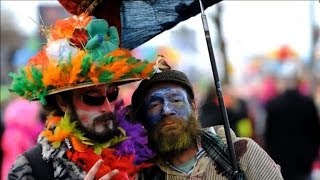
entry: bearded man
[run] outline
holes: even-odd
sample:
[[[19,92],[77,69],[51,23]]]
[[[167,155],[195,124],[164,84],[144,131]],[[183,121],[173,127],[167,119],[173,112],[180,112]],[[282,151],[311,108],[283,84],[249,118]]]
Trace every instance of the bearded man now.
[[[86,14],[58,20],[51,28],[46,30],[48,42],[39,53],[30,59],[28,64],[17,73],[10,74],[13,79],[10,90],[29,100],[40,100],[47,114],[46,126],[39,136],[37,145],[31,149],[19,156],[9,173],[8,179],[95,179],[135,179],[139,170],[150,166],[142,161],[145,161],[154,154],[147,147],[147,137],[142,126],[138,124],[133,124],[126,120],[126,110],[118,99],[119,85],[147,78],[149,74],[153,73],[153,63],[144,62],[133,57],[129,51],[119,48],[119,36],[115,27],[109,27],[106,20],[93,17]]]
[[[223,128],[219,127],[212,127],[201,130],[196,114],[196,106],[193,88],[187,76],[183,72],[167,69],[155,74],[149,79],[142,80],[132,97],[132,115],[134,120],[139,121],[144,125],[148,132],[150,145],[157,154],[155,159],[157,166],[144,171],[145,179],[169,179],[176,180],[199,179],[205,180],[220,179],[263,179],[267,180],[272,179],[283,179],[279,167],[258,144],[251,139],[247,138],[238,138],[233,134],[233,138],[240,171],[235,177],[231,164],[231,159],[226,146],[226,142]]]

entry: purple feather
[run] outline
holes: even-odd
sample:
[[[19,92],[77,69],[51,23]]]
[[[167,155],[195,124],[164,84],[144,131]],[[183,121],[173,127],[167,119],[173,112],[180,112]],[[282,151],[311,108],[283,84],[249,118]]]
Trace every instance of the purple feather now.
[[[155,154],[150,148],[148,145],[148,138],[147,133],[143,126],[139,123],[137,123],[131,122],[127,120],[125,115],[126,115],[128,111],[129,110],[124,107],[124,104],[122,100],[116,104],[115,108],[115,112],[119,126],[125,130],[128,138],[118,145],[116,147],[117,151],[116,154],[120,156],[121,155],[123,155],[134,154],[135,158],[134,162],[136,163],[134,164],[140,164],[145,161],[151,159]]]

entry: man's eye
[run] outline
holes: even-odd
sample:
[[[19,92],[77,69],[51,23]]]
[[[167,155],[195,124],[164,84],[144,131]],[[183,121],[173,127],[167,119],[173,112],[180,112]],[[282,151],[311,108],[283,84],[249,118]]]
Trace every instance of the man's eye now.
[[[116,100],[118,96],[119,92],[119,88],[116,86],[112,86],[108,87],[106,94],[107,98],[108,98],[109,102],[112,102]]]
[[[152,103],[149,105],[149,108],[153,108],[158,106],[160,103],[156,102]]]
[[[173,99],[173,102],[181,102],[183,100],[181,99]]]

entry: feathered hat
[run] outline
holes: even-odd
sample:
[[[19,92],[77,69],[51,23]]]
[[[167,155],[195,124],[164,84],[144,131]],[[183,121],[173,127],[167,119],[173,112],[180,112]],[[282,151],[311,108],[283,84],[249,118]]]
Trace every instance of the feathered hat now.
[[[10,90],[27,99],[32,100],[39,100],[44,104],[46,103],[45,98],[46,96],[65,91],[102,84],[111,83],[117,83],[121,84],[143,79],[153,74],[154,70],[153,63],[142,61],[133,57],[129,50],[119,48],[120,39],[116,27],[110,26],[105,19],[98,19],[87,12],[63,19],[58,19],[52,27],[43,29],[47,38],[47,42],[38,53],[29,60],[26,66],[21,68],[17,73],[10,73],[9,76],[13,79]]]

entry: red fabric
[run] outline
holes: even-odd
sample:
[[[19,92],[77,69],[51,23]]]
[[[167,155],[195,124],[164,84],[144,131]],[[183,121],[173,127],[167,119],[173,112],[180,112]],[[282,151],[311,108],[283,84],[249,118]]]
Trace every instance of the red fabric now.
[[[84,152],[77,152],[67,151],[67,157],[72,161],[78,166],[86,172],[88,172],[99,159],[103,159],[104,163],[100,167],[97,173],[95,178],[98,179],[107,173],[114,169],[117,169],[121,172],[114,177],[113,176],[113,180],[132,180],[134,179],[136,174],[140,169],[152,166],[154,164],[147,163],[143,163],[139,165],[135,165],[134,162],[134,155],[127,155],[119,157],[120,156],[115,155],[115,150],[106,148],[102,151],[101,155],[98,155],[94,153],[93,149],[89,148]]]

